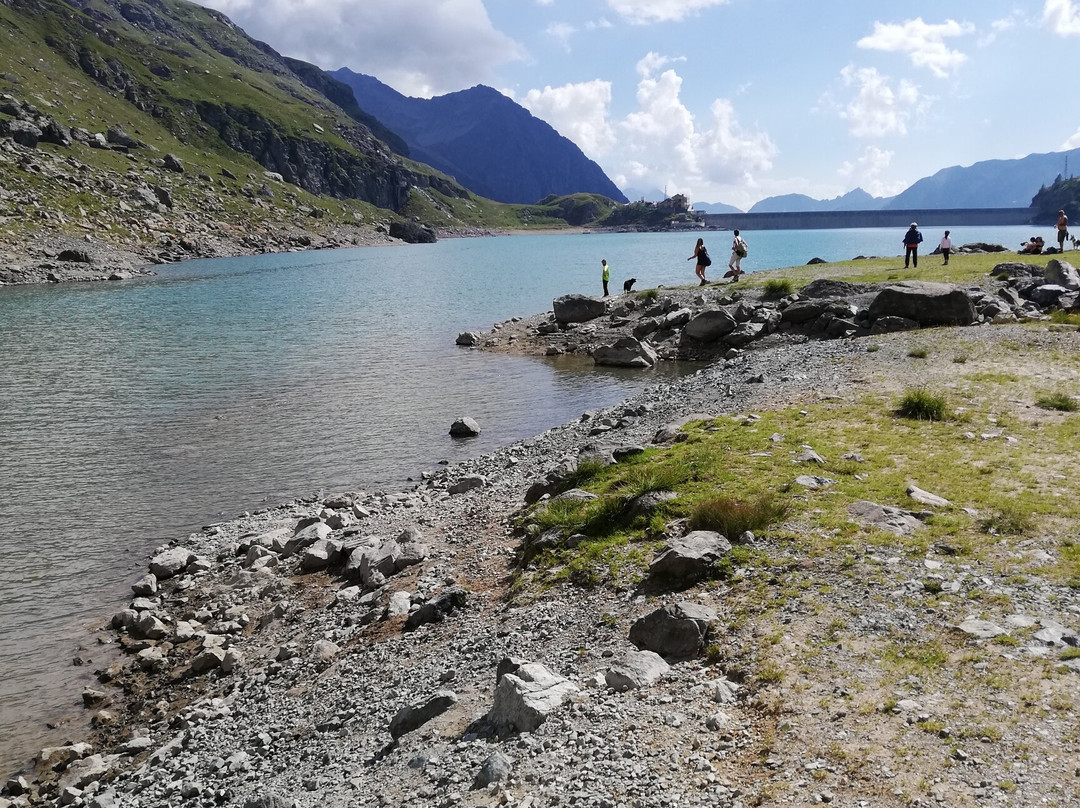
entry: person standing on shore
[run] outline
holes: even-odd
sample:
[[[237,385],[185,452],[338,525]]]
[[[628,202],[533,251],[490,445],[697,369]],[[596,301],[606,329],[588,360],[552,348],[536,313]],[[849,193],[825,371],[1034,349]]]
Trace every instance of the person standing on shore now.
[[[700,280],[700,285],[705,285],[708,283],[705,277],[705,269],[712,264],[711,259],[708,254],[702,238],[698,238],[693,253],[687,260],[697,259],[695,270],[696,275]]]
[[[741,238],[739,229],[735,229],[731,256],[729,260],[729,272],[725,275],[733,278],[732,282],[737,282],[743,272],[741,269],[741,259],[747,255],[747,246],[745,241]]]
[[[952,246],[950,235],[950,231],[946,230],[943,237],[939,243],[938,248],[943,257],[943,265],[948,265]]]
[[[1064,246],[1065,240],[1068,235],[1068,218],[1063,209],[1059,210],[1057,224],[1056,223],[1057,231],[1058,249],[1060,253],[1064,252]]]
[[[603,297],[609,296],[609,288],[608,286],[610,278],[610,267],[605,259],[602,259],[602,275]]]
[[[909,263],[913,263],[913,267],[917,268],[918,256],[918,246],[923,240],[923,235],[917,230],[918,226],[916,222],[912,222],[903,239],[903,244],[905,248],[905,268],[909,268]]]

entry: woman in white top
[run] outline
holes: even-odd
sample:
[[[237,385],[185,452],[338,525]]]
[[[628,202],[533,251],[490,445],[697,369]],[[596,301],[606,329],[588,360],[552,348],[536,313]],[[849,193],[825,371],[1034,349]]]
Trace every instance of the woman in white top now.
[[[947,265],[949,263],[949,259],[952,247],[952,243],[950,237],[950,231],[946,230],[943,237],[939,243],[938,248],[943,257],[943,265]]]

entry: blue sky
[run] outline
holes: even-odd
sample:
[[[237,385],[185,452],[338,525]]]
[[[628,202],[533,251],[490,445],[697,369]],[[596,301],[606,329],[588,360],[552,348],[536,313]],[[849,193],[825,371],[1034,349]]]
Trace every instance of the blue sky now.
[[[622,188],[686,193],[695,202],[725,202],[745,209],[765,196],[797,192],[828,199],[860,186],[874,195],[891,195],[944,167],[1080,147],[1080,0],[909,0],[903,4],[852,0],[210,0],[202,0],[284,54],[331,69],[345,67],[374,76],[408,95],[431,96],[483,83],[503,91],[578,144]]]

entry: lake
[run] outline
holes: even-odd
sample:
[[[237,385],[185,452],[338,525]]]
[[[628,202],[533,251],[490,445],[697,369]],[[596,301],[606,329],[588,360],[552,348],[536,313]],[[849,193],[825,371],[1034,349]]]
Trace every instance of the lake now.
[[[0,761],[0,773],[17,769],[44,744],[80,734],[75,725],[49,733],[43,724],[71,717],[84,722],[78,695],[97,665],[71,666],[79,645],[93,642],[86,626],[119,608],[154,547],[225,518],[315,492],[404,489],[408,477],[491,450],[620,400],[685,368],[644,372],[594,368],[588,363],[492,355],[455,347],[456,334],[550,309],[553,297],[568,293],[600,294],[600,258],[612,265],[612,290],[633,275],[639,288],[693,283],[691,254],[696,236],[704,237],[714,260],[709,277],[720,277],[729,254],[730,232],[529,236],[452,240],[432,244],[299,253],[192,262],[157,268],[157,276],[124,282],[0,288]],[[865,255],[898,255],[902,233],[893,229],[747,232],[747,271]],[[1016,247],[1031,227],[957,229],[953,243],[992,241]],[[470,415],[484,428],[477,439],[456,442],[446,434],[456,415]],[[927,252],[942,234],[926,232]]]

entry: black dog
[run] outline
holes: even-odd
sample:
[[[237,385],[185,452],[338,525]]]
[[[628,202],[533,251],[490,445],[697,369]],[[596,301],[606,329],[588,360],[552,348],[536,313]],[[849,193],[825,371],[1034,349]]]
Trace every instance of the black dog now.
[[[636,282],[636,278],[631,278],[623,282],[623,287],[624,293],[629,293],[632,289],[633,284]]]

